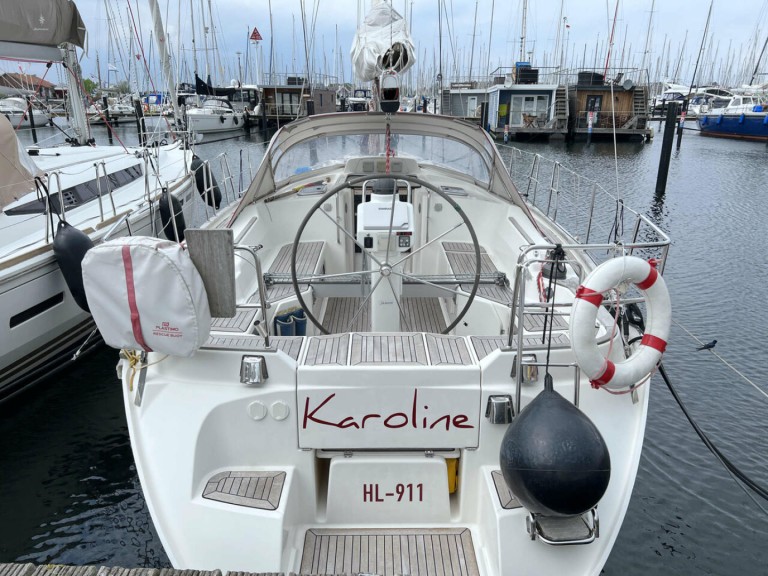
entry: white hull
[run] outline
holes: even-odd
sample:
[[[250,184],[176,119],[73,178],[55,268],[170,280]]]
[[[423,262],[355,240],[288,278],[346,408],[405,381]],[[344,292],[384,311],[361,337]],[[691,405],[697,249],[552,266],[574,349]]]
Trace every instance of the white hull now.
[[[577,370],[569,326],[576,287],[595,266],[588,255],[605,249],[577,243],[556,224],[522,200],[487,135],[477,127],[448,118],[422,114],[393,115],[389,120],[399,153],[387,163],[376,147],[384,142],[384,115],[347,113],[306,118],[277,133],[242,203],[219,214],[205,228],[231,228],[238,247],[264,246],[256,253],[269,283],[261,288],[252,255],[234,257],[237,316],[215,319],[209,339],[190,359],[149,352],[147,369],[136,365],[137,356],[120,361],[125,408],[138,473],[154,525],[176,569],[335,574],[431,574],[434,565],[453,566],[454,573],[499,576],[514,574],[599,574],[611,551],[629,503],[643,443],[649,385],[638,386],[633,397],[592,389],[589,377]],[[526,529],[532,515],[510,491],[499,459],[505,436],[544,390],[544,361],[549,356],[553,388],[569,406],[574,400],[600,433],[610,457],[610,480],[599,501],[599,534],[590,531],[595,505],[567,519],[538,514],[539,530]],[[564,277],[551,284],[559,313],[544,321],[540,277],[545,251],[561,242],[569,252]],[[256,319],[273,332],[282,314],[301,304],[329,333],[307,324],[307,335],[274,337],[269,347],[253,326]],[[586,343],[617,364],[627,359],[620,331],[613,332],[613,316],[597,302],[597,336]],[[408,201],[379,192],[366,196],[363,179],[381,180],[386,167],[413,186],[399,188]],[[515,419],[489,417],[490,406],[515,407]],[[662,234],[656,243],[642,245],[665,256],[668,239]],[[466,262],[482,262],[482,272],[467,273]],[[293,257],[298,294],[289,283]],[[573,478],[568,474],[563,489],[570,499]],[[554,443],[579,452],[564,436]],[[346,160],[331,162],[337,144]],[[354,243],[369,255],[365,266]],[[509,327],[513,321],[515,337],[509,347]],[[271,303],[264,319],[262,299]],[[484,274],[499,281],[479,282]]]
[[[19,111],[0,111],[0,114],[4,115],[11,123],[14,128],[31,128],[30,114]],[[41,127],[49,125],[51,121],[50,117],[47,113],[35,110],[33,114],[35,127]]]
[[[244,130],[244,119],[242,113],[228,114],[194,114],[189,110],[187,117],[189,131],[198,134],[217,134],[241,131]]]
[[[50,230],[46,241],[46,217],[42,215],[10,215],[3,213],[0,218],[0,318],[3,328],[0,334],[0,397],[6,396],[66,365],[72,358],[72,352],[85,342],[94,325],[90,318],[74,301],[53,254],[52,235]],[[67,222],[86,232],[96,245],[116,225],[110,236],[121,236],[130,233],[136,235],[157,235],[162,229],[157,203],[159,189],[156,185],[151,187],[152,209],[147,201],[144,178],[140,177],[113,192],[114,209],[105,191],[100,211],[98,198],[66,211]],[[57,156],[45,156],[46,150],[37,159],[38,166],[50,173],[61,171],[61,185],[63,189],[95,178],[94,163],[103,160],[109,173],[126,166],[137,165],[136,158],[120,149],[106,148],[56,148]],[[162,150],[159,157],[163,165],[162,181],[170,184],[172,193],[187,206],[184,219],[191,221],[191,201],[196,193],[194,179],[186,173],[190,154],[175,146],[173,150]],[[97,336],[88,343],[99,342]]]

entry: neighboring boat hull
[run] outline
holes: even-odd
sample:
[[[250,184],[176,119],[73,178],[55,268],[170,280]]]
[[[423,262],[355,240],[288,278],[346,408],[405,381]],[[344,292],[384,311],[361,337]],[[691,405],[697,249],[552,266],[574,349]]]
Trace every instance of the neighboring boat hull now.
[[[697,118],[701,134],[707,136],[757,141],[768,141],[768,114],[763,113],[755,114],[705,114]]]
[[[28,216],[2,214],[2,222],[6,229],[2,235],[4,252],[0,256],[0,318],[3,328],[0,333],[0,400],[10,396],[67,365],[74,351],[85,342],[94,325],[89,315],[75,303],[54,255],[51,233],[45,241],[46,216],[41,214]],[[106,194],[101,203],[97,198],[77,208],[67,210],[67,222],[86,232],[95,245],[116,225],[110,236],[135,235],[157,235],[163,227],[155,197],[152,209],[145,200],[144,179],[140,177],[124,187],[113,191],[116,213],[112,215],[112,206]],[[190,152],[179,149],[168,153],[163,160],[174,172],[166,173],[172,192],[185,206],[185,221],[192,222],[194,201],[197,193],[192,173],[185,174],[185,156],[192,157]],[[115,153],[113,149],[85,149],[94,158],[81,164],[69,164],[66,159],[77,153],[76,149],[62,148],[57,156],[47,156],[45,161],[54,162],[61,160],[62,165],[49,167],[53,173],[62,168],[82,175],[93,171],[93,163],[102,160],[108,162],[125,162],[125,155]],[[63,188],[74,184],[62,176]],[[94,336],[93,342],[99,342],[99,336]],[[100,210],[108,212],[103,217]]]

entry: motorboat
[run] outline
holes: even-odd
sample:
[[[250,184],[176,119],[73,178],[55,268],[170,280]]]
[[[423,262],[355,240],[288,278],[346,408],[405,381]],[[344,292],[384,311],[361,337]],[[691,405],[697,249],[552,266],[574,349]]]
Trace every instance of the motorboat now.
[[[50,124],[51,118],[46,108],[39,104],[29,104],[24,98],[18,97],[7,97],[0,100],[0,115],[5,116],[12,124],[16,128],[28,128],[32,126],[32,121],[37,126],[44,126]]]
[[[643,214],[620,228],[637,232],[624,240],[579,242],[554,215],[545,194],[522,196],[492,140],[480,127],[451,117],[373,112],[319,115],[298,120],[277,131],[243,200],[187,234],[186,247],[157,240],[114,240],[90,250],[83,263],[85,290],[106,343],[122,349],[118,365],[135,464],[156,530],[175,568],[279,573],[366,574],[429,574],[436,564],[462,574],[599,574],[612,549],[629,503],[642,448],[652,374],[668,339],[670,305],[662,274],[670,240]],[[128,297],[122,255],[127,253],[144,276],[133,275]],[[156,254],[167,253],[175,265],[164,266]],[[593,222],[588,199],[583,212]],[[637,303],[647,306],[644,320]]]
[[[67,366],[79,350],[88,350],[101,341],[93,334],[94,326],[79,278],[79,257],[91,246],[109,238],[124,235],[167,235],[178,238],[185,214],[189,220],[197,193],[195,177],[191,171],[192,151],[180,141],[171,144],[136,147],[82,145],[90,142],[84,107],[74,106],[71,113],[74,126],[70,144],[54,147],[22,146],[10,121],[0,116],[0,172],[3,184],[0,188],[0,299],[0,398],[5,398]],[[5,56],[66,63],[71,72],[70,94],[78,94],[76,46],[83,46],[85,30],[76,6],[68,0],[32,2],[13,1],[10,14],[19,20],[16,26],[3,27],[0,51]],[[24,32],[23,27],[44,17],[48,27]]]
[[[703,113],[699,113],[698,122],[701,134],[707,136],[759,141],[768,141],[768,100],[763,95],[737,94],[732,96],[726,105],[718,108],[713,108]]]
[[[134,107],[127,102],[112,97],[107,99],[107,106],[106,111],[102,107],[96,103],[89,106],[86,111],[88,118],[88,122],[92,124],[104,124],[108,121],[115,124],[136,119],[136,112]]]

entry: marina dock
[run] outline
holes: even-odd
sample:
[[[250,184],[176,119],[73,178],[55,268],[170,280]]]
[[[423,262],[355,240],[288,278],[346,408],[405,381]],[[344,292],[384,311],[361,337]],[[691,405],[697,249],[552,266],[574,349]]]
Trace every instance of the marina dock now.
[[[275,573],[223,572],[219,570],[206,571],[202,570],[181,570],[169,568],[132,568],[97,566],[76,566],[49,564],[37,566],[30,563],[12,563],[8,564],[0,564],[0,576],[221,576],[225,575],[230,576],[279,576]]]

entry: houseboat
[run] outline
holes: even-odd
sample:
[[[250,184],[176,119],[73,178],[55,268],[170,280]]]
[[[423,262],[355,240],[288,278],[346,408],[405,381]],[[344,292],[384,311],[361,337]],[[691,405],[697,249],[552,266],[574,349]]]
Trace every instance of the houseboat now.
[[[606,75],[593,71],[583,71],[577,73],[576,83],[569,87],[570,110],[568,136],[572,140],[611,138],[615,135],[618,140],[648,140],[653,136],[649,121],[648,96],[647,86],[637,82],[641,75],[639,70],[611,71]]]

